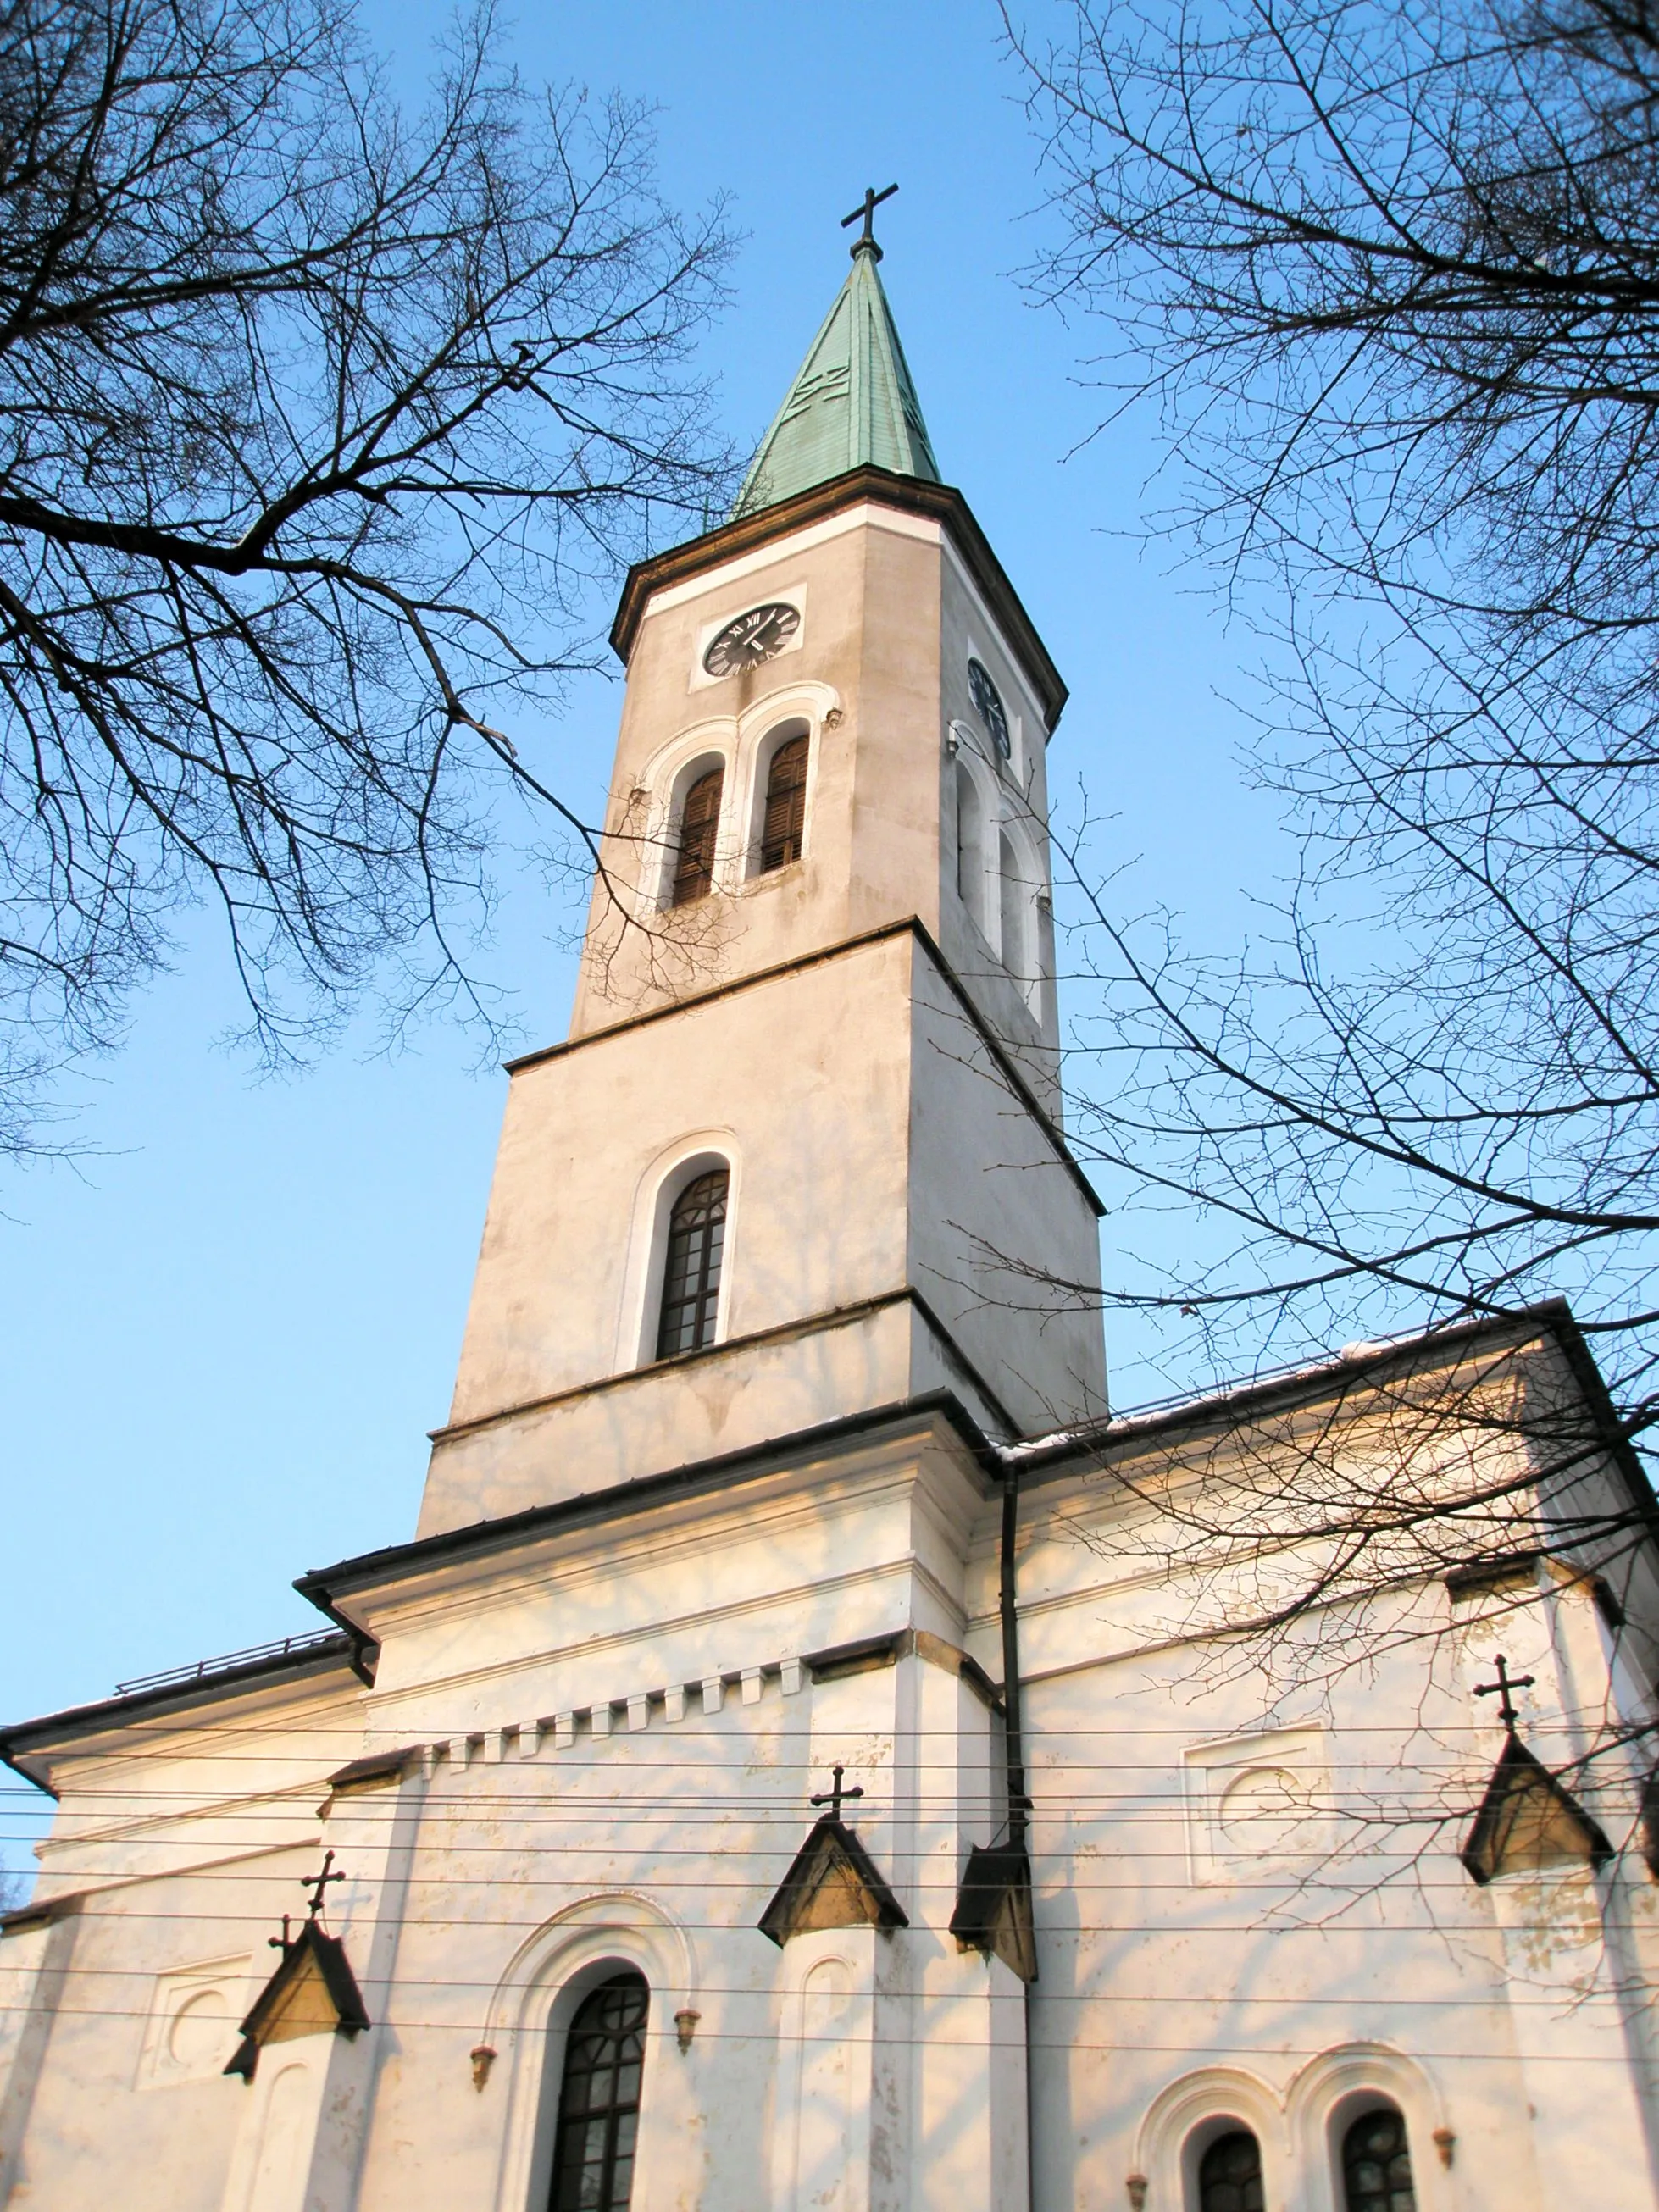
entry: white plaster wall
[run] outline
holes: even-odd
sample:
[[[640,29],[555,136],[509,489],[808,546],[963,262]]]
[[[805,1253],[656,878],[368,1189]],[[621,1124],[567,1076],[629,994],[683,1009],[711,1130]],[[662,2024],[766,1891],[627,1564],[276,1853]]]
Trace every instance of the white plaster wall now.
[[[94,1843],[102,1887],[76,1926],[68,1982],[21,2153],[34,2203],[102,2209],[115,2171],[137,2212],[219,2205],[253,2106],[241,2083],[208,2076],[147,2086],[154,1994],[161,1979],[259,1948],[325,1844],[351,1875],[334,1906],[376,2026],[329,2061],[338,2075],[326,2207],[538,2212],[564,1995],[610,1960],[640,1965],[653,2002],[637,2212],[786,2212],[798,2195],[802,2002],[817,1964],[848,1968],[808,2090],[819,2137],[832,2088],[848,2211],[1020,2212],[1024,2176],[1024,1995],[945,1930],[963,1858],[997,1823],[997,1723],[946,1649],[966,1641],[995,1677],[997,1502],[990,1479],[939,1419],[919,1418],[729,1484],[398,1577],[346,1600],[384,1642],[377,1686],[229,1694],[185,1722],[115,1731],[53,1761],[71,1840],[53,1844],[58,1879]],[[1597,2202],[1641,2203],[1644,2081],[1611,2014],[1578,2001],[1588,1896],[1556,1928],[1546,1900],[1477,1892],[1454,1856],[1497,1739],[1462,1674],[1515,1620],[1431,1591],[1376,1601],[1368,1668],[1328,1677],[1287,1650],[1282,1683],[1225,1644],[1171,1641],[1197,1587],[1170,1572],[1153,1492],[1180,1454],[1153,1437],[1127,1466],[1144,1498],[1087,1466],[1030,1479],[1023,1498],[1019,1572],[1041,1977],[1031,1998],[1036,2212],[1127,2204],[1129,2176],[1145,2179],[1148,2212],[1185,2212],[1196,2143],[1230,2117],[1260,2132],[1275,2209],[1336,2212],[1332,2144],[1368,2093],[1406,2112],[1424,2212],[1553,2207],[1589,2130],[1605,2155]],[[839,1759],[867,1794],[848,1809],[911,1920],[892,1938],[833,1930],[778,1952],[754,1923],[814,1815],[807,1800]],[[1579,1726],[1599,1694],[1580,1595],[1567,1594],[1516,1655],[1539,1676],[1527,1726]],[[1286,1831],[1238,1814],[1231,1782],[1264,1770],[1312,1778],[1312,1802]],[[813,1682],[800,1655],[902,1628],[921,1635],[896,1662]],[[400,1784],[340,1795],[319,1822],[325,1773],[363,1747],[411,1747]],[[1419,1803],[1448,1808],[1444,1833],[1367,1830],[1364,1808]],[[118,1771],[128,1796],[102,1833],[95,1794]],[[1620,1909],[1652,1920],[1652,1886],[1635,1876]],[[672,2032],[676,2010],[698,2014],[687,2051]],[[495,2053],[483,2091],[473,2087],[478,2048]]]
[[[732,1155],[734,1173],[725,1267],[730,1287],[722,1333],[733,1337],[850,1304],[902,1283],[909,1024],[908,941],[898,937],[522,1068],[512,1082],[451,1419],[459,1424],[642,1364],[647,1283],[629,1274],[636,1225],[660,1175],[684,1140]]]
[[[860,1310],[779,1338],[708,1351],[690,1362],[628,1375],[605,1387],[437,1441],[419,1527],[422,1536],[566,1498],[603,1492],[624,1481],[790,1436],[847,1413],[898,1404],[914,1393],[921,1327],[903,1305],[890,1304],[871,1313]]]
[[[1503,1740],[1490,1705],[1472,1697],[1498,1648],[1537,1677],[1522,1726],[1546,1759],[1569,1760],[1606,1714],[1610,1672],[1593,1659],[1588,1590],[1517,1609],[1513,1590],[1455,1606],[1440,1583],[1372,1597],[1359,1620],[1311,1615],[1266,1644],[1228,1645],[1197,1633],[1204,1620],[1269,1601],[1308,1562],[1176,1562],[1182,1532],[1157,1501],[1184,1459],[1226,1480],[1228,1442],[1218,1434],[1205,1450],[1152,1439],[1099,1470],[1061,1470],[1029,1484],[1023,1501],[1019,1578],[1041,1969],[1030,2014],[1036,2066],[1033,2118],[1037,2204],[1128,2203],[1128,2176],[1145,2183],[1147,2212],[1194,2212],[1196,2148],[1227,2119],[1252,2127],[1262,2141],[1269,2203],[1303,2212],[1338,2212],[1340,2130],[1371,2099],[1395,2102],[1407,2118],[1419,2207],[1554,2204],[1574,2160],[1599,2201],[1635,2206],[1651,2194],[1652,2066],[1612,1989],[1626,1963],[1607,1924],[1659,1925],[1655,1887],[1633,1856],[1590,1905],[1585,1880],[1474,1886],[1455,1857]],[[988,1530],[969,1581],[969,1645],[988,1662],[996,1650],[995,1554]],[[1253,1780],[1287,1775],[1307,1802],[1288,1821]],[[1438,2128],[1455,2137],[1448,2168],[1431,2139]],[[1624,1790],[1622,1816],[1608,1828],[1626,1834],[1635,1793]],[[1356,1467],[1370,1443],[1353,1422]],[[1571,1648],[1577,1675],[1552,1655]]]
[[[380,1597],[353,1595],[350,1604],[383,1643],[368,1722],[378,1742],[404,1743],[495,1729],[603,1702],[622,1709],[629,1698],[890,1631],[915,1626],[961,1643],[963,1522],[979,1511],[984,1481],[934,1419],[896,1421],[890,1435],[750,1474],[710,1492],[562,1529],[509,1555],[436,1569]]]
[[[911,1103],[908,1273],[1010,1413],[1018,1433],[1037,1433],[1103,1417],[1106,1406],[1105,1351],[1098,1293],[1100,1276],[1097,1218],[1072,1171],[997,1066],[924,948],[915,946],[911,975],[915,1011]]]
[[[1095,1220],[1075,1180],[913,934],[905,931],[791,974],[586,1044],[519,1071],[511,1088],[450,1425],[435,1445],[420,1533],[465,1525],[800,1431],[944,1382],[994,1431],[1040,1429],[1103,1408],[1106,1385],[1099,1314],[1073,1298],[1060,1311],[1004,1260],[1086,1284],[1098,1279]],[[685,1156],[732,1163],[720,1334],[728,1341],[828,1316],[835,1326],[653,1370],[649,1358],[665,1181]],[[969,1364],[953,1366],[909,1310],[848,1311],[918,1287],[959,1340]],[[593,1401],[544,1401],[600,1382],[614,1385]]]
[[[941,572],[940,719],[958,749],[956,757],[942,744],[940,757],[940,889],[937,933],[945,955],[1050,1113],[1058,1120],[1060,1106],[1049,858],[1047,740],[1035,690],[960,563],[947,556]],[[1011,978],[1000,926],[999,841],[1004,831],[1012,838],[1021,858],[1020,889],[1037,971],[1034,987],[1023,989]],[[956,760],[964,753],[981,803],[983,879],[976,915],[957,893]],[[996,685],[1009,720],[1012,756],[1002,762],[972,702],[966,676],[970,655],[981,660]]]
[[[36,1984],[30,2027],[44,2035],[44,2059],[25,2105],[12,2108],[17,2136],[0,2142],[0,2203],[106,2212],[117,2175],[123,2205],[219,2212],[247,2104],[244,2084],[220,2071],[237,2044],[237,2024],[275,1962],[266,1943],[283,1913],[304,1911],[301,1876],[315,1869],[326,1776],[362,1746],[362,1686],[340,1665],[326,1674],[228,1693],[174,1713],[154,1713],[82,1736],[44,1762],[62,1800],[41,1855],[40,1896],[79,1899],[69,1916],[46,1929],[0,1942],[0,1972],[22,1951],[57,1956],[62,1972]],[[211,1992],[175,2037],[180,2006]]]

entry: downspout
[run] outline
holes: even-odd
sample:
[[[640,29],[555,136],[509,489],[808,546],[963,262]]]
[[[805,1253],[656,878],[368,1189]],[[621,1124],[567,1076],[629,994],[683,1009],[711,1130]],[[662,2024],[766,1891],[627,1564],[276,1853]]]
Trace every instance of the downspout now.
[[[1026,1791],[1018,1662],[1015,1558],[1017,1534],[1018,1493],[1016,1469],[1007,1466],[1003,1471],[1000,1598],[1008,1803],[1008,1834],[1010,1844],[1024,1848],[1030,1800]]]
[[[1018,1528],[1018,1478],[1016,1468],[1005,1464],[1003,1473],[1000,1589],[1005,1731],[1007,1776],[1009,1844],[1023,1850],[1028,1850],[1028,1816],[1032,1808],[1026,1784],[1018,1637],[1016,1548]],[[1032,1984],[1024,1984],[1025,2100],[1027,2124],[1027,2212],[1036,2212],[1035,2110],[1033,2090]],[[1034,1899],[1032,1895],[1033,1939],[1035,1936]]]

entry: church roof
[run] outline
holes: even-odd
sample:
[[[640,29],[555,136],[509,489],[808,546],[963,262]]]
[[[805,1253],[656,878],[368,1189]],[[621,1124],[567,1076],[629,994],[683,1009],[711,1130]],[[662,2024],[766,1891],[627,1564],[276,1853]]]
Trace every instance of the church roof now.
[[[856,468],[872,465],[935,483],[941,480],[914,386],[877,268],[881,252],[872,242],[862,240],[853,248],[853,268],[811,348],[745,477],[732,514],[734,520],[753,514]]]

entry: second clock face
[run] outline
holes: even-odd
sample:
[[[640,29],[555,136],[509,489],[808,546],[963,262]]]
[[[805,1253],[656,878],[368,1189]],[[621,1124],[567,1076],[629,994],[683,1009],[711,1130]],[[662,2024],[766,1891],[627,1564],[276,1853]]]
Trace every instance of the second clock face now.
[[[704,650],[703,667],[710,676],[723,678],[757,665],[775,656],[799,629],[800,616],[797,609],[785,603],[771,603],[751,609],[723,626]]]
[[[968,664],[969,687],[974,705],[986,726],[1000,757],[1006,761],[1011,756],[1011,740],[1006,715],[996,688],[988,671],[976,658],[970,658]]]

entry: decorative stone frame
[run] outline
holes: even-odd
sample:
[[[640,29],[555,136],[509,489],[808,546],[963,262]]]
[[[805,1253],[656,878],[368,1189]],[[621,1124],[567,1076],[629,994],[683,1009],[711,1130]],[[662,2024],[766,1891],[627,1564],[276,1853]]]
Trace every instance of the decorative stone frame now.
[[[802,650],[805,641],[809,616],[810,584],[804,576],[789,584],[757,592],[750,579],[738,580],[732,587],[734,595],[720,613],[703,617],[696,628],[688,688],[693,694],[732,680],[729,676],[715,677],[703,667],[703,656],[716,635],[730,623],[760,605],[782,604],[791,606],[799,618],[795,631],[774,658],[780,660]]]
[[[734,1132],[727,1126],[688,1133],[657,1155],[639,1179],[632,1210],[615,1364],[618,1373],[655,1366],[670,1213],[679,1195],[699,1175],[720,1167],[728,1173],[726,1214],[714,1343],[722,1343],[727,1334],[741,1184],[741,1157]]]
[[[800,2166],[801,2130],[810,2112],[822,2120],[823,2109],[807,2093],[808,2070],[817,2047],[807,2033],[806,2010],[814,1985],[828,1973],[840,1976],[844,1988],[841,2044],[846,2071],[845,2136],[839,2212],[868,2212],[874,2108],[875,2007],[879,1971],[877,1946],[882,1939],[874,1927],[848,1927],[805,1933],[789,1941],[774,1996],[775,2027],[767,2138],[769,2148],[770,2203],[786,2212],[805,2212],[817,2195]]]
[[[223,2212],[261,2212],[274,2201],[299,2203],[308,2195],[319,2123],[326,2096],[336,2039],[321,2031],[272,2046],[267,2063],[258,2068],[252,2083],[237,2086],[241,2107],[222,2199]]]
[[[834,687],[816,680],[805,680],[778,686],[746,710],[735,724],[735,819],[744,829],[731,865],[731,886],[751,891],[787,878],[788,867],[760,874],[758,862],[765,802],[766,778],[773,753],[791,736],[805,735],[808,741],[807,777],[803,821],[803,861],[811,850],[816,794],[825,730],[842,710],[840,695]]]
[[[748,764],[747,831],[741,854],[742,876],[745,887],[769,883],[803,862],[811,848],[811,820],[820,743],[811,717],[798,712],[769,720],[765,732],[754,744]],[[798,860],[763,872],[760,866],[768,785],[772,761],[782,745],[798,737],[807,740],[807,766],[803,811],[802,849]]]
[[[721,806],[716,826],[709,896],[723,889],[729,866],[728,825],[732,817],[732,788],[733,765],[729,748],[707,741],[703,741],[675,765],[660,806],[654,805],[649,809],[645,868],[641,872],[647,890],[646,907],[660,911],[672,910],[674,880],[678,864],[680,830],[685,801],[692,787],[705,775],[718,769],[722,773]]]
[[[686,793],[701,775],[720,765],[725,775],[714,863],[712,896],[769,884],[787,871],[756,873],[766,775],[772,750],[789,735],[805,734],[809,745],[802,857],[810,850],[816,789],[823,732],[830,716],[841,713],[840,696],[834,687],[812,679],[778,686],[738,716],[708,717],[678,732],[653,754],[640,770],[644,801],[638,832],[644,839],[638,878],[640,912],[645,916],[669,910],[678,848],[678,827]]]
[[[1151,2104],[1136,2135],[1133,2173],[1146,2183],[1146,2212],[1200,2212],[1198,2168],[1205,2151],[1219,2136],[1237,2126],[1250,2129],[1261,2146],[1266,2201],[1285,2212],[1346,2212],[1341,2168],[1341,2142],[1347,2127],[1367,2110],[1397,2109],[1406,2124],[1419,2212],[1449,2212],[1454,2200],[1446,2160],[1453,2144],[1438,2088],[1421,2064],[1389,2045],[1358,2041],[1317,2055],[1296,2072],[1282,2095],[1262,2078],[1242,2066],[1218,2066],[1197,2070],[1168,2085]]]
[[[1328,1732],[1317,1722],[1240,1732],[1188,1745],[1181,1755],[1189,1878],[1199,1885],[1294,1880],[1302,1870],[1327,1856],[1337,1844]],[[1309,1783],[1308,1808],[1292,1843],[1253,1850],[1230,1842],[1224,1826],[1227,1791],[1253,1774],[1283,1768]]]
[[[157,1975],[140,2051],[136,2086],[147,2089],[219,2076],[239,2041],[238,2023],[247,2008],[254,1978],[254,1962],[246,1952],[164,1971]],[[171,2045],[178,2023],[199,1999],[217,2000],[216,2054],[182,2062],[174,2057]]]
[[[1348,2126],[1367,2112],[1387,2107],[1399,2112],[1405,2122],[1418,2206],[1431,2206],[1443,2193],[1449,2197],[1440,2143],[1451,2144],[1442,2100],[1431,2079],[1417,2063],[1387,2044],[1364,2042],[1338,2048],[1309,2060],[1291,2081],[1285,2100],[1286,2123],[1304,2178],[1303,2203],[1306,2212],[1346,2212],[1342,2170],[1342,2142]]]
[[[1136,2137],[1134,2172],[1146,2179],[1149,2212],[1199,2212],[1198,2169],[1204,2153],[1218,2136],[1241,2127],[1254,2133],[1261,2148],[1265,2200],[1275,2207],[1287,2204],[1290,2162],[1284,2117],[1279,2098],[1267,2082],[1244,2068],[1218,2065],[1184,2076],[1162,2091],[1149,2108]]]
[[[540,2212],[547,2200],[568,2029],[578,2006],[597,1983],[626,1968],[643,1974],[650,1990],[631,2212],[672,2212],[680,2200],[684,2141],[692,2111],[684,2058],[677,2039],[676,2015],[697,2011],[695,1957],[684,1928],[658,1902],[642,1892],[617,1891],[586,1898],[554,1916],[521,1945],[500,1978],[487,2010],[480,2048],[495,2054],[479,2095],[499,2101],[500,2148],[493,2203],[495,2212]]]

